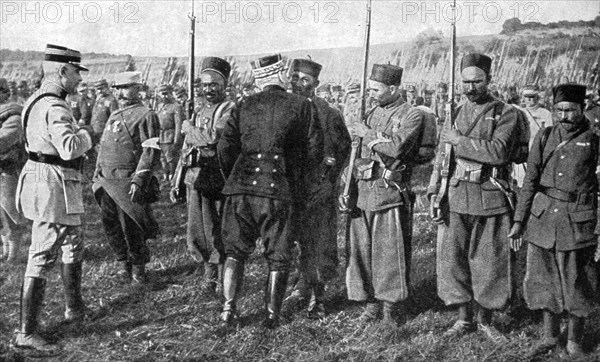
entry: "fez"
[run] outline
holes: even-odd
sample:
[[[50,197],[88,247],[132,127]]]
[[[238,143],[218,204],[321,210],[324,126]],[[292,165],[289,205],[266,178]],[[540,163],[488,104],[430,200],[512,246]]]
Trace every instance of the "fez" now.
[[[308,74],[316,78],[318,78],[322,69],[322,65],[319,64],[311,60],[307,59],[294,59],[291,66],[291,71],[298,71],[303,73]]]
[[[374,64],[372,70],[371,75],[369,79],[375,81],[389,85],[400,85],[403,71],[403,68],[389,64]]]
[[[492,59],[486,55],[480,54],[467,54],[462,58],[461,65],[461,71],[468,67],[476,67],[484,71],[488,76],[490,73],[492,63]]]
[[[46,45],[44,61],[70,64],[83,71],[88,71],[88,69],[80,64],[81,60],[81,54],[79,51],[71,49],[61,46],[50,44]]]
[[[112,87],[117,88],[122,88],[137,85],[142,86],[141,77],[141,72],[130,71],[126,72],[119,73],[115,75],[115,80]]]
[[[553,92],[554,104],[561,102],[571,102],[583,105],[586,97],[586,87],[582,85],[572,84],[562,84],[553,88]]]
[[[263,78],[276,74],[283,69],[283,60],[280,54],[276,54],[267,56],[266,56],[250,62],[252,69],[253,76],[258,79]]]
[[[226,82],[229,78],[231,70],[231,65],[225,60],[221,58],[215,57],[208,57],[203,60],[202,64],[201,73],[208,71],[216,72],[218,74],[223,77]]]

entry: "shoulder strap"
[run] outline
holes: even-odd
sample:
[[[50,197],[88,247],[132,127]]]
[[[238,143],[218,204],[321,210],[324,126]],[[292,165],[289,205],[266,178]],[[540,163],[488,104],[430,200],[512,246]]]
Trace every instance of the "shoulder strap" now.
[[[497,101],[494,101],[494,102],[486,107],[475,119],[471,124],[467,130],[463,135],[466,137],[468,137],[478,123],[485,115],[488,112],[493,108],[494,108],[498,107],[498,103],[499,104],[503,106],[501,102]],[[494,117],[495,119],[495,114]]]
[[[28,146],[27,135],[26,131],[29,117],[29,115],[34,105],[40,100],[45,97],[50,97],[61,98],[56,95],[52,93],[43,93],[34,98],[34,99],[29,105],[27,109],[26,109],[22,120],[23,126],[23,137],[26,145]]]
[[[557,145],[555,149],[553,149],[543,161],[542,165],[542,169],[544,169],[547,164],[553,156],[555,152],[561,149],[570,142],[582,134],[588,129],[584,127],[571,135],[568,139],[564,140]],[[548,139],[546,139],[543,146],[542,151],[546,144],[547,140]],[[544,132],[546,132],[545,129]]]

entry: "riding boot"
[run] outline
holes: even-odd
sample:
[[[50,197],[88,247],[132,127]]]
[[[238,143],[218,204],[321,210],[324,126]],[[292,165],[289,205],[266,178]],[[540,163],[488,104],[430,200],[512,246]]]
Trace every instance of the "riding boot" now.
[[[223,268],[223,296],[224,300],[222,312],[220,316],[222,322],[226,325],[231,325],[236,321],[238,317],[236,304],[242,286],[244,274],[244,263],[233,258],[229,257],[225,260]]]
[[[264,322],[264,326],[269,329],[273,329],[279,327],[279,319],[281,308],[287,285],[288,273],[287,271],[270,271],[266,287],[265,295],[267,316]]]

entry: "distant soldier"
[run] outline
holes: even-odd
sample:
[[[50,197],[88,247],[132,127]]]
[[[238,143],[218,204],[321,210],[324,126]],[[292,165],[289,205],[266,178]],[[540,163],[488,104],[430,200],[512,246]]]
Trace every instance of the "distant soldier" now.
[[[492,324],[492,310],[504,308],[510,299],[512,290],[509,246],[506,237],[511,222],[509,202],[504,192],[508,189],[509,170],[512,161],[510,157],[517,138],[515,134],[518,126],[517,110],[492,97],[488,91],[492,59],[482,54],[467,54],[462,58],[461,71],[464,92],[467,99],[460,107],[455,122],[456,128],[451,128],[447,119],[440,137],[440,149],[436,163],[441,164],[445,142],[453,146],[453,158],[448,190],[449,215],[441,215],[441,210],[433,210],[434,220],[439,221],[447,218],[448,228],[438,247],[437,264],[438,294],[446,305],[457,305],[459,313],[458,320],[444,335],[448,337],[459,336],[480,329],[490,341],[503,344],[508,340]],[[428,193],[430,197],[439,193],[440,181],[439,174],[434,174]],[[478,305],[477,324],[473,323],[473,302]],[[439,168],[435,167],[433,172],[439,172]]]
[[[175,98],[177,102],[181,108],[182,119],[185,120],[187,116],[185,110],[186,103],[188,99],[187,93],[186,89],[182,87],[178,87],[176,91],[174,93]]]
[[[433,97],[434,91],[432,90],[427,89],[425,90],[424,91],[424,96],[423,94],[424,101],[423,105],[429,108],[431,108],[433,104]]]
[[[144,84],[141,89],[140,92],[140,99],[145,107],[152,109],[152,93],[148,85]]]
[[[173,87],[168,84],[164,84],[159,87],[158,93],[161,98],[161,102],[158,107],[156,112],[158,116],[160,124],[160,131],[159,142],[161,150],[161,160],[163,175],[163,181],[170,181],[175,171],[175,168],[182,142],[182,135],[181,130],[183,118],[182,109],[173,96]]]
[[[21,80],[18,85],[17,90],[18,95],[20,104],[22,104],[29,98],[30,94],[28,84],[26,80]]]
[[[184,143],[181,157],[177,166],[178,170],[185,168],[184,180],[186,187],[188,219],[187,228],[187,246],[189,254],[204,264],[204,278],[201,288],[203,292],[215,292],[219,282],[219,272],[222,268],[225,257],[221,235],[221,224],[223,205],[223,197],[221,193],[225,180],[217,158],[217,145],[227,116],[235,104],[227,99],[225,92],[232,66],[225,60],[217,57],[207,57],[203,61],[198,85],[205,99],[193,104],[196,110],[191,120],[183,122]],[[176,193],[178,185],[172,183],[171,200],[176,201],[177,197]]]
[[[323,162],[315,169],[310,172],[308,183],[308,196],[306,208],[301,214],[298,221],[299,229],[297,237],[299,241],[300,251],[299,271],[300,278],[292,295],[301,303],[308,302],[308,314],[312,317],[323,317],[326,312],[323,298],[326,283],[336,276],[339,263],[337,245],[337,229],[336,198],[339,176],[344,163],[350,152],[351,140],[342,115],[338,109],[331,106],[324,100],[315,96],[315,90],[319,83],[319,77],[322,66],[314,61],[306,59],[294,59],[291,65],[292,80],[291,81],[293,93],[309,98],[313,104],[315,114],[323,131],[324,149]]]
[[[244,83],[242,89],[242,99],[255,94],[256,93],[254,83],[252,82],[246,82],[248,83]]]
[[[416,102],[417,93],[417,89],[416,88],[414,85],[408,85],[406,89],[406,103],[407,103],[412,106],[414,106]]]
[[[96,93],[96,98],[93,110],[92,111],[91,124],[97,137],[99,137],[103,134],[105,126],[111,114],[117,110],[119,105],[109,88],[108,82],[104,79],[103,79],[96,82],[94,85]]]
[[[592,311],[597,301],[598,268],[594,261],[599,261],[598,236],[600,226],[597,222],[597,208],[600,161],[599,154],[599,138],[591,129],[582,112],[585,95],[585,85],[563,84],[554,88],[554,114],[556,125],[540,130],[534,140],[527,163],[527,173],[523,185],[509,238],[520,247],[520,238],[525,228],[524,239],[528,242],[527,253],[527,267],[524,282],[524,296],[529,308],[533,310],[543,310],[543,338],[534,350],[534,354],[544,354],[558,346],[560,331],[560,314],[568,312],[568,340],[566,349],[571,359],[583,355],[582,343],[585,319]]]
[[[23,216],[17,211],[15,203],[15,195],[17,186],[18,176],[26,159],[21,122],[22,106],[9,102],[9,92],[7,79],[0,78],[0,232],[2,243],[2,252],[0,261],[13,262],[16,257],[16,249],[19,238],[15,226],[24,222]]]
[[[142,85],[140,72],[124,72],[116,75],[114,86],[118,91],[118,97],[121,108],[111,113],[101,139],[92,188],[95,197],[100,207],[102,222],[110,245],[116,255],[116,259],[119,264],[118,277],[127,282],[131,280],[142,284],[148,282],[145,266],[150,260],[150,252],[146,243],[147,239],[156,238],[158,231],[158,225],[153,215],[151,203],[157,200],[158,185],[152,173],[160,161],[160,148],[157,143],[146,147],[143,143],[159,136],[160,128],[158,118],[154,112],[143,105],[139,97],[139,90]]]
[[[361,104],[360,99],[360,84],[356,83],[352,83],[347,87],[345,100],[344,105],[344,113],[343,113],[346,125],[349,127],[355,122],[359,121],[360,115],[359,116]]]
[[[445,83],[439,83],[437,89],[435,100],[435,104],[433,108],[438,119],[438,125],[443,125],[445,121],[446,117],[446,109],[448,102],[448,85]]]
[[[591,128],[597,133],[600,134],[600,105],[594,101],[594,94],[592,91],[588,91],[586,94],[584,112],[586,118],[590,124]]]
[[[316,91],[317,96],[330,104],[334,103],[333,102],[333,100],[331,92],[331,85],[326,83],[319,86]]]
[[[306,98],[286,92],[288,81],[281,54],[261,58],[251,63],[256,84],[262,91],[245,99],[231,111],[218,146],[218,155],[227,179],[223,193],[226,197],[223,215],[223,239],[227,259],[224,266],[223,295],[224,301],[221,319],[225,324],[235,323],[237,314],[236,305],[244,274],[244,265],[255,247],[257,238],[262,238],[269,271],[265,293],[265,304],[267,315],[264,322],[266,328],[278,327],[281,307],[286,288],[291,258],[291,248],[296,232],[294,228],[296,218],[307,198],[305,180],[308,170],[313,169],[322,159],[322,132],[316,119],[311,118],[311,104]]]
[[[403,69],[394,65],[374,64],[369,81],[370,94],[378,104],[369,114],[365,124],[357,122],[352,125],[351,133],[362,139],[361,158],[354,163],[354,178],[358,184],[357,206],[360,216],[351,218],[346,275],[346,286],[349,299],[368,303],[360,318],[365,322],[381,318],[387,322],[394,322],[396,305],[409,297],[412,227],[414,195],[410,188],[413,169],[422,152],[432,158],[435,153],[436,136],[434,123],[432,132],[428,132],[426,113],[408,104],[401,96],[400,87]],[[340,208],[348,209],[347,200],[340,197]]]
[[[74,117],[80,125],[89,125],[91,121],[92,112],[93,106],[93,102],[88,97],[88,88],[86,83],[81,83],[77,89],[77,93],[69,96],[69,98]]]
[[[88,71],[80,64],[81,56],[79,51],[47,44],[43,64],[44,78],[41,88],[30,97],[25,104],[22,116],[23,130],[29,158],[21,172],[16,193],[18,207],[26,218],[32,220],[32,239],[21,294],[20,327],[16,333],[15,346],[45,352],[55,352],[59,347],[43,339],[37,332],[38,316],[42,307],[48,274],[62,249],[62,275],[65,292],[66,307],[64,316],[67,321],[82,320],[90,311],[85,307],[81,294],[83,245],[81,223],[81,216],[84,212],[81,169],[84,155],[92,146],[91,128],[79,128],[65,99],[67,94],[74,92],[81,80],[80,71]]]
[[[333,107],[338,109],[343,115],[344,112],[344,105],[342,100],[343,96],[343,92],[342,87],[341,85],[332,85],[331,88],[332,101],[332,105]]]

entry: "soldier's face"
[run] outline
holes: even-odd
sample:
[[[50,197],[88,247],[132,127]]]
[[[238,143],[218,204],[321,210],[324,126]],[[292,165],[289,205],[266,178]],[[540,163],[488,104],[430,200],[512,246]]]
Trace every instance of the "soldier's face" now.
[[[393,92],[392,87],[394,86],[389,86],[383,83],[371,80],[370,79],[368,84],[369,90],[369,97],[379,104],[382,105],[388,104],[393,97]]]
[[[70,94],[75,93],[78,85],[82,80],[80,73],[80,69],[70,64],[66,64],[61,67],[59,71],[61,76],[61,82],[64,89]]]
[[[126,104],[136,100],[139,99],[139,87],[135,85],[131,85],[126,87],[118,88],[118,99],[120,103],[122,103]]]
[[[569,131],[573,129],[578,126],[579,122],[581,122],[583,118],[582,115],[581,105],[573,102],[568,102],[559,102],[554,105],[553,114],[554,121],[561,125],[565,130]]]
[[[538,97],[535,95],[526,95],[522,98],[524,99],[525,106],[529,108],[536,106],[538,102]]]
[[[211,72],[205,72],[200,75],[202,87],[202,91],[205,97],[209,102],[213,103],[217,103],[224,99],[226,90],[224,78],[219,75],[215,73]]]
[[[315,77],[309,74],[298,71],[293,71],[291,78],[291,84],[293,93],[307,97],[307,98],[312,96],[315,88],[318,86],[319,82]]]
[[[430,94],[425,94],[424,97],[424,105],[428,107],[431,106],[432,100],[432,95]]]
[[[477,102],[483,99],[487,95],[488,91],[488,78],[486,74],[482,69],[475,67],[466,67],[462,72],[463,92],[470,102]]]

